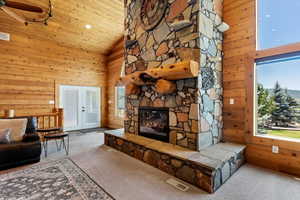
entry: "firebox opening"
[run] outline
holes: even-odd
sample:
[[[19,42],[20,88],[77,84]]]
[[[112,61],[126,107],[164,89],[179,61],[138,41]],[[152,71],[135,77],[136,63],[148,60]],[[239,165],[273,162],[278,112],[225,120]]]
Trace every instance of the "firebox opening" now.
[[[169,109],[167,108],[142,107],[141,107],[139,109],[139,135],[150,138],[166,142],[169,142]]]

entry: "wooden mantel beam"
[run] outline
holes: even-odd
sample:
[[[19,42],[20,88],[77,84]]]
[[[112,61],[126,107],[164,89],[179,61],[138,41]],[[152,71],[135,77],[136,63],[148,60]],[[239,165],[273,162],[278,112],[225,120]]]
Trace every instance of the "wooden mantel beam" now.
[[[154,78],[159,79],[161,78],[167,80],[177,80],[189,78],[197,77],[199,73],[199,66],[198,62],[190,60],[191,61],[184,61],[179,63],[162,66],[157,68],[153,68],[146,71],[147,74]]]
[[[126,95],[138,94],[140,90],[139,90],[138,86],[147,85],[155,85],[157,92],[161,94],[168,94],[173,93],[176,89],[176,84],[172,80],[178,80],[197,77],[199,74],[199,66],[198,62],[190,60],[191,61],[184,61],[179,63],[162,66],[155,68],[150,69],[143,71],[138,71],[125,76],[120,78],[118,84],[125,85],[126,87]]]
[[[190,60],[191,61],[185,61],[174,64],[167,65],[158,67],[159,68],[154,68],[143,71],[134,72],[134,73],[127,75],[119,80],[120,84],[127,85],[131,83],[141,86],[142,85],[148,85],[155,84],[156,80],[162,79],[169,80],[177,80],[189,78],[197,77],[199,73],[199,66],[198,62]]]

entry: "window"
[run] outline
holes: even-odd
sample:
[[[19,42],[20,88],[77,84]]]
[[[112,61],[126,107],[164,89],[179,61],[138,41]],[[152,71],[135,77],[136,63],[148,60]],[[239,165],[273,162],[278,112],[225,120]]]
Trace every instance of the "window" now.
[[[300,139],[300,66],[300,54],[297,55],[280,57],[273,59],[263,59],[256,62],[257,102],[257,130],[258,134],[266,134],[270,136],[276,136],[296,139]]]
[[[115,93],[116,101],[115,99],[116,105],[116,109],[115,107],[116,115],[116,116],[121,117],[123,117],[125,112],[125,87],[121,86],[123,87],[117,86],[119,87],[115,87]]]
[[[258,28],[257,33],[258,38],[257,43],[257,49],[265,49],[289,44],[293,43],[300,42],[300,28],[299,24],[300,14],[300,0],[280,0],[276,1],[272,0],[257,0],[257,5],[258,11],[257,17],[258,21],[257,28]]]
[[[300,17],[300,1],[292,0],[283,0],[274,2],[274,0],[257,0],[257,49],[255,61],[255,88],[254,92],[255,102],[255,111],[254,126],[256,134],[271,137],[290,139],[300,141],[300,42],[300,27],[295,25]]]

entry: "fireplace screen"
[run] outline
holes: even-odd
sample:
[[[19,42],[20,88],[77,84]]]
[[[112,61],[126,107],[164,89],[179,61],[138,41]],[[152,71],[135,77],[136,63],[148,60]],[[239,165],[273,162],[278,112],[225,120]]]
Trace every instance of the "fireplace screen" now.
[[[139,108],[139,135],[150,138],[155,139],[162,141],[169,142],[169,112],[168,108],[156,108],[143,107]]]

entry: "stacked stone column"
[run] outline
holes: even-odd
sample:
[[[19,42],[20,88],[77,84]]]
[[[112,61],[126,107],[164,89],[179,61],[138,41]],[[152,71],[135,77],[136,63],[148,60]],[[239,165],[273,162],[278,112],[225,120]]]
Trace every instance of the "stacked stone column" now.
[[[187,79],[175,81],[177,88],[175,94],[165,95],[161,95],[156,92],[153,86],[142,86],[140,95],[131,95],[126,98],[126,108],[125,131],[134,134],[138,134],[138,109],[141,106],[154,107],[167,107],[170,111],[169,115],[170,121],[170,142],[189,149],[198,150],[217,143],[221,140],[222,120],[222,81],[221,77],[222,71],[221,63],[222,53],[222,34],[216,29],[216,25],[221,21],[220,10],[220,0],[169,0],[167,8],[162,19],[157,26],[150,30],[145,30],[141,22],[141,8],[143,0],[127,0],[125,3],[125,70],[126,74],[144,70],[163,65],[176,63],[185,60],[194,60],[200,62],[201,72],[198,78]]]

